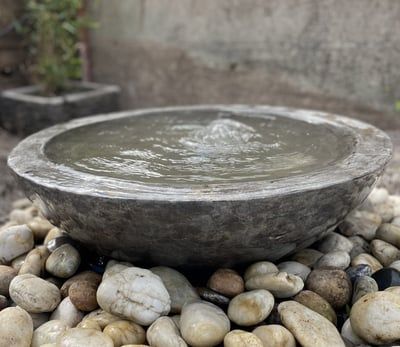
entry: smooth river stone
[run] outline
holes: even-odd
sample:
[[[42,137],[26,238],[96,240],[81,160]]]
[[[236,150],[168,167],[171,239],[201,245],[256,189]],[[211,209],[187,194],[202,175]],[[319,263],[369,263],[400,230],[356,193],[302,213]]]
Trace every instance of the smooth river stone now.
[[[214,272],[207,282],[207,287],[215,291],[228,297],[233,297],[243,292],[244,290],[244,280],[235,270],[222,268]]]
[[[388,223],[383,223],[378,229],[376,234],[376,238],[387,242],[397,247],[398,248],[400,248],[400,226]]]
[[[260,326],[254,329],[252,333],[256,335],[262,342],[264,347],[296,347],[296,341],[292,333],[287,329],[283,325],[272,324],[270,325],[266,325]]]
[[[298,276],[304,281],[306,280],[311,270],[309,267],[299,262],[293,261],[287,261],[281,263],[277,265],[279,272],[286,272],[286,273]]]
[[[121,321],[116,321],[109,324],[104,328],[103,333],[108,336],[112,339],[115,347],[119,347],[123,345],[130,344],[141,344],[145,342],[145,338],[146,334],[143,328],[139,325],[135,323],[129,321],[123,320],[119,320]]]
[[[372,271],[369,265],[363,264],[361,264],[356,266],[350,267],[347,269],[346,270],[347,275],[348,275],[351,282],[354,283],[357,278],[365,276],[370,276],[372,275]]]
[[[277,273],[271,273],[262,275],[254,276],[246,281],[246,287],[248,290],[259,289],[264,289],[269,291],[277,298],[287,298],[295,295],[303,289],[304,285],[303,280],[298,276],[293,275],[282,272]]]
[[[45,263],[47,259],[50,254],[46,246],[38,246],[30,251],[25,258],[23,263],[20,268],[19,275],[26,274],[31,274],[37,276],[43,275],[45,267]]]
[[[7,307],[8,307],[8,300],[6,296],[0,295],[0,311]]]
[[[60,291],[55,285],[44,280],[36,276],[29,274],[17,275],[11,282],[10,287],[10,296],[13,301],[28,312],[36,313],[49,312],[53,311],[61,301]]]
[[[127,269],[132,267],[134,266],[130,263],[126,262],[119,262],[115,260],[109,260],[107,264],[105,270],[103,274],[102,280],[104,280],[110,277]]]
[[[32,231],[25,225],[19,225],[10,227],[0,232],[0,263],[7,263],[19,256],[31,250],[34,246],[34,240]]]
[[[46,236],[49,231],[54,227],[48,220],[38,216],[36,217],[35,217],[26,224],[30,228],[34,235],[35,240],[43,240]]]
[[[169,317],[160,317],[149,327],[146,334],[147,340],[152,347],[187,347],[186,343],[181,336],[179,331],[173,320]],[[142,342],[144,342],[144,338]]]
[[[350,301],[352,292],[352,285],[350,280],[346,273],[343,270],[327,268],[322,269],[316,269],[311,272],[306,281],[306,288],[318,294],[330,303],[330,305],[335,309],[340,308],[347,304]]]
[[[102,276],[92,271],[85,271],[77,274],[65,281],[61,287],[60,291],[62,296],[65,297],[69,295],[69,289],[71,285],[75,282],[80,281],[88,281],[97,287],[98,287],[102,280]]]
[[[279,304],[278,309],[283,325],[293,334],[298,342],[304,347],[346,347],[339,333],[334,325],[324,317],[314,311],[295,301],[286,301]]]
[[[369,254],[365,253],[362,253],[352,259],[351,264],[352,266],[356,266],[362,264],[364,264],[369,265],[373,273],[379,270],[383,267],[382,265],[376,258]]]
[[[369,195],[367,199],[371,202],[371,204],[375,205],[384,203],[388,200],[389,196],[388,190],[385,188],[374,188]]]
[[[250,326],[258,324],[266,319],[272,310],[275,302],[272,294],[266,290],[260,289],[246,292],[235,296],[231,301],[228,308],[228,316],[231,321],[241,326]]]
[[[60,320],[64,322],[70,327],[74,327],[82,320],[84,316],[83,312],[80,311],[74,306],[69,297],[67,297],[62,300],[58,306],[51,315],[50,318],[52,320]]]
[[[18,307],[11,307],[0,311],[0,347],[30,347],[33,333],[33,325],[32,320],[29,314],[24,310]]]
[[[352,328],[350,319],[347,319],[343,325],[341,331],[341,336],[352,343],[354,345],[361,345],[365,343],[362,339],[355,334]]]
[[[75,347],[79,346],[92,347],[114,347],[112,339],[108,336],[103,333],[93,329],[72,328],[63,333],[62,335],[57,338],[56,347]]]
[[[381,240],[376,239],[371,242],[371,252],[378,260],[383,266],[388,266],[396,260],[400,260],[400,250],[391,244]]]
[[[226,297],[221,294],[215,292],[208,288],[202,287],[196,289],[201,298],[214,304],[219,306],[223,306],[224,307],[228,305],[230,301],[230,299]]]
[[[353,236],[348,239],[353,243],[353,247],[350,253],[351,260],[360,254],[365,253],[369,253],[370,251],[370,247],[369,242],[366,241],[366,240],[359,236]]]
[[[158,267],[154,267],[149,270],[154,273],[160,277],[166,288],[169,294],[171,301],[171,313],[180,313],[185,303],[197,300],[201,299],[200,298],[197,292],[183,274],[169,267],[160,266]]]
[[[169,294],[160,277],[148,270],[135,267],[131,267],[103,280],[98,289],[97,294],[97,300],[101,308],[108,312],[139,324],[147,326],[154,322],[158,317],[169,314],[171,301]]]
[[[97,323],[100,327],[102,331],[107,325],[108,325],[113,322],[121,320],[121,318],[107,312],[101,309],[97,309],[97,310],[91,312],[85,316],[80,324],[86,321],[86,320],[90,320]]]
[[[347,252],[341,251],[335,251],[327,253],[325,255],[320,258],[314,266],[314,268],[332,267],[344,270],[350,265],[350,260],[351,262],[350,256]]]
[[[337,324],[337,317],[335,312],[331,305],[322,297],[316,293],[312,291],[307,290],[303,290],[298,294],[294,297],[294,300],[314,311],[325,317],[335,325]]]
[[[360,236],[367,240],[371,240],[375,238],[376,232],[378,228],[382,222],[382,218],[377,214],[372,212],[366,211],[355,210],[350,213],[340,225],[339,228],[342,234],[349,236]]]
[[[45,238],[43,242],[43,244],[47,246],[50,241],[56,238],[60,237],[64,235],[62,230],[56,227],[52,227],[54,228],[50,229]]]
[[[398,270],[391,268],[384,268],[374,273],[371,277],[377,282],[379,289],[380,290],[384,290],[389,287],[396,286],[400,286],[400,273]]]
[[[10,221],[15,222],[19,225],[27,224],[30,221],[37,215],[37,211],[36,208],[32,207],[27,207],[29,208],[21,209],[15,209],[10,212],[9,217]]]
[[[219,307],[207,302],[196,302],[194,303],[190,303],[185,305],[182,310],[180,322],[180,328],[182,336],[186,342],[188,344],[194,347],[215,346],[222,342],[225,336],[230,330],[230,323],[229,319],[223,311]]]
[[[275,273],[279,272],[279,271],[276,265],[271,262],[265,261],[260,261],[262,262],[257,262],[249,266],[246,270],[244,274],[244,280],[246,281],[252,277],[271,273]]]
[[[369,293],[355,303],[352,308],[350,314],[351,325],[355,334],[369,343],[380,345],[393,342],[400,339],[400,331],[399,327],[400,321],[400,296],[387,292],[377,292],[373,293]]]
[[[317,249],[321,252],[326,254],[327,253],[335,251],[343,251],[349,253],[350,253],[353,247],[353,243],[345,237],[335,232],[331,232],[320,241],[319,241],[317,245]]]
[[[85,319],[80,322],[76,327],[79,328],[94,329],[100,331],[102,331],[103,330],[98,322],[94,320],[89,318],[90,319]]]
[[[368,293],[377,292],[378,290],[378,285],[375,280],[371,277],[367,276],[364,276],[357,279],[354,284],[352,303],[353,304]]]
[[[9,294],[9,287],[12,280],[16,275],[17,277],[17,271],[11,267],[10,266],[0,265],[0,295],[3,295],[8,296]]]
[[[50,320],[39,327],[35,330],[33,334],[32,343],[31,347],[39,347],[45,344],[56,343],[57,338],[70,328],[65,322],[58,320]]]
[[[24,254],[13,259],[10,265],[17,271],[19,271],[23,264],[28,253],[24,253]]]
[[[323,255],[323,253],[314,249],[308,248],[301,250],[296,253],[292,256],[292,260],[303,264],[309,267],[312,267]]]
[[[238,330],[233,330],[228,333],[224,338],[224,347],[264,347],[264,345],[262,341],[255,334],[240,330],[236,329]]]
[[[64,244],[56,249],[47,259],[46,264],[46,270],[51,274],[57,277],[62,278],[68,278],[74,275],[79,267],[81,260],[80,254],[72,245],[68,244]]]
[[[32,319],[34,329],[36,329],[48,321],[49,321],[50,314],[46,312],[42,313],[34,313],[28,312]]]

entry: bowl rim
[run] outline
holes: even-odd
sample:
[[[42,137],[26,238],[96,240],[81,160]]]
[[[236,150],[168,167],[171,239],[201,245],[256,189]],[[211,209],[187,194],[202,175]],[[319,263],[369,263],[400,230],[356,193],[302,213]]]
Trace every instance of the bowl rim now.
[[[50,189],[81,195],[86,195],[108,199],[174,201],[224,201],[258,199],[263,199],[279,195],[297,193],[302,191],[317,190],[340,184],[382,171],[392,157],[392,145],[389,136],[378,128],[358,120],[320,111],[261,105],[196,105],[138,109],[99,115],[76,119],[44,129],[22,140],[9,154],[7,163],[12,172],[20,179],[28,181],[32,184]],[[69,130],[95,123],[113,120],[126,117],[140,116],[151,113],[170,112],[180,111],[204,111],[227,112],[234,114],[251,113],[255,115],[282,116],[316,124],[324,124],[350,132],[354,139],[350,154],[326,167],[303,174],[280,178],[246,182],[238,182],[197,185],[181,184],[147,184],[86,173],[54,163],[47,158],[44,151],[47,143],[56,136]]]

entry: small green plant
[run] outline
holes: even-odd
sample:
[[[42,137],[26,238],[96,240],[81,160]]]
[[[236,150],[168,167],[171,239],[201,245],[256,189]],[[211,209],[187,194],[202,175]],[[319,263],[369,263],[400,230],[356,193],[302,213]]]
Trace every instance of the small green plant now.
[[[33,77],[35,83],[41,85],[41,93],[47,96],[61,94],[69,89],[68,81],[81,78],[81,59],[79,55],[78,43],[81,29],[95,26],[88,18],[79,15],[82,5],[82,0],[26,0],[26,5],[24,19],[20,24],[19,31],[25,35],[29,58],[28,59],[28,67],[29,71]]]

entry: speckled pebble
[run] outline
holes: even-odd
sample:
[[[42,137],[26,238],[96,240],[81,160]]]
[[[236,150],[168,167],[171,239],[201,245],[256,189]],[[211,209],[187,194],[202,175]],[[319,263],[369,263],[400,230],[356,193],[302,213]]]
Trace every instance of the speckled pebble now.
[[[69,289],[72,284],[77,281],[88,281],[92,283],[97,286],[101,283],[102,277],[102,276],[92,271],[84,271],[75,275],[64,282],[60,289],[61,294],[64,298],[65,297],[69,295]]]
[[[241,330],[232,330],[225,336],[224,341],[224,347],[262,347],[264,346],[262,341],[255,335],[251,333]]]
[[[0,311],[0,347],[30,347],[33,333],[33,325],[32,320],[28,313],[24,310],[18,307],[11,307]]]
[[[98,307],[97,298],[96,296],[97,292],[98,284],[92,281],[82,280],[77,280],[72,283],[68,290],[70,300],[77,309],[85,312],[89,312],[94,310]]]
[[[242,277],[235,271],[231,269],[222,269],[224,268],[216,270],[209,279],[207,285],[209,288],[215,291],[228,297],[233,297],[243,292],[244,290],[244,281]]]
[[[227,313],[230,320],[241,326],[250,326],[255,325],[265,320],[270,313],[274,305],[274,296],[267,290],[260,289],[258,290],[254,290],[239,294],[232,299],[229,305]]]
[[[255,334],[262,342],[264,347],[296,347],[296,342],[294,337],[290,331],[281,325],[272,324],[270,325],[266,325],[260,326],[253,330],[253,334]]]

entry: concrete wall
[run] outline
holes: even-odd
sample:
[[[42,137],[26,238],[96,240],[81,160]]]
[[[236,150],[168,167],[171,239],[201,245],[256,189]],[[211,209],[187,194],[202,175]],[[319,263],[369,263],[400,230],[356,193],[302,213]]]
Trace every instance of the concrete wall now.
[[[91,34],[93,78],[97,81],[119,84],[123,89],[123,106],[127,108],[163,105],[205,103],[264,103],[323,109],[358,116],[387,128],[396,125],[400,113],[395,111],[395,102],[400,99],[400,1],[387,0],[145,0],[100,0],[89,2],[90,12],[102,25]]]

